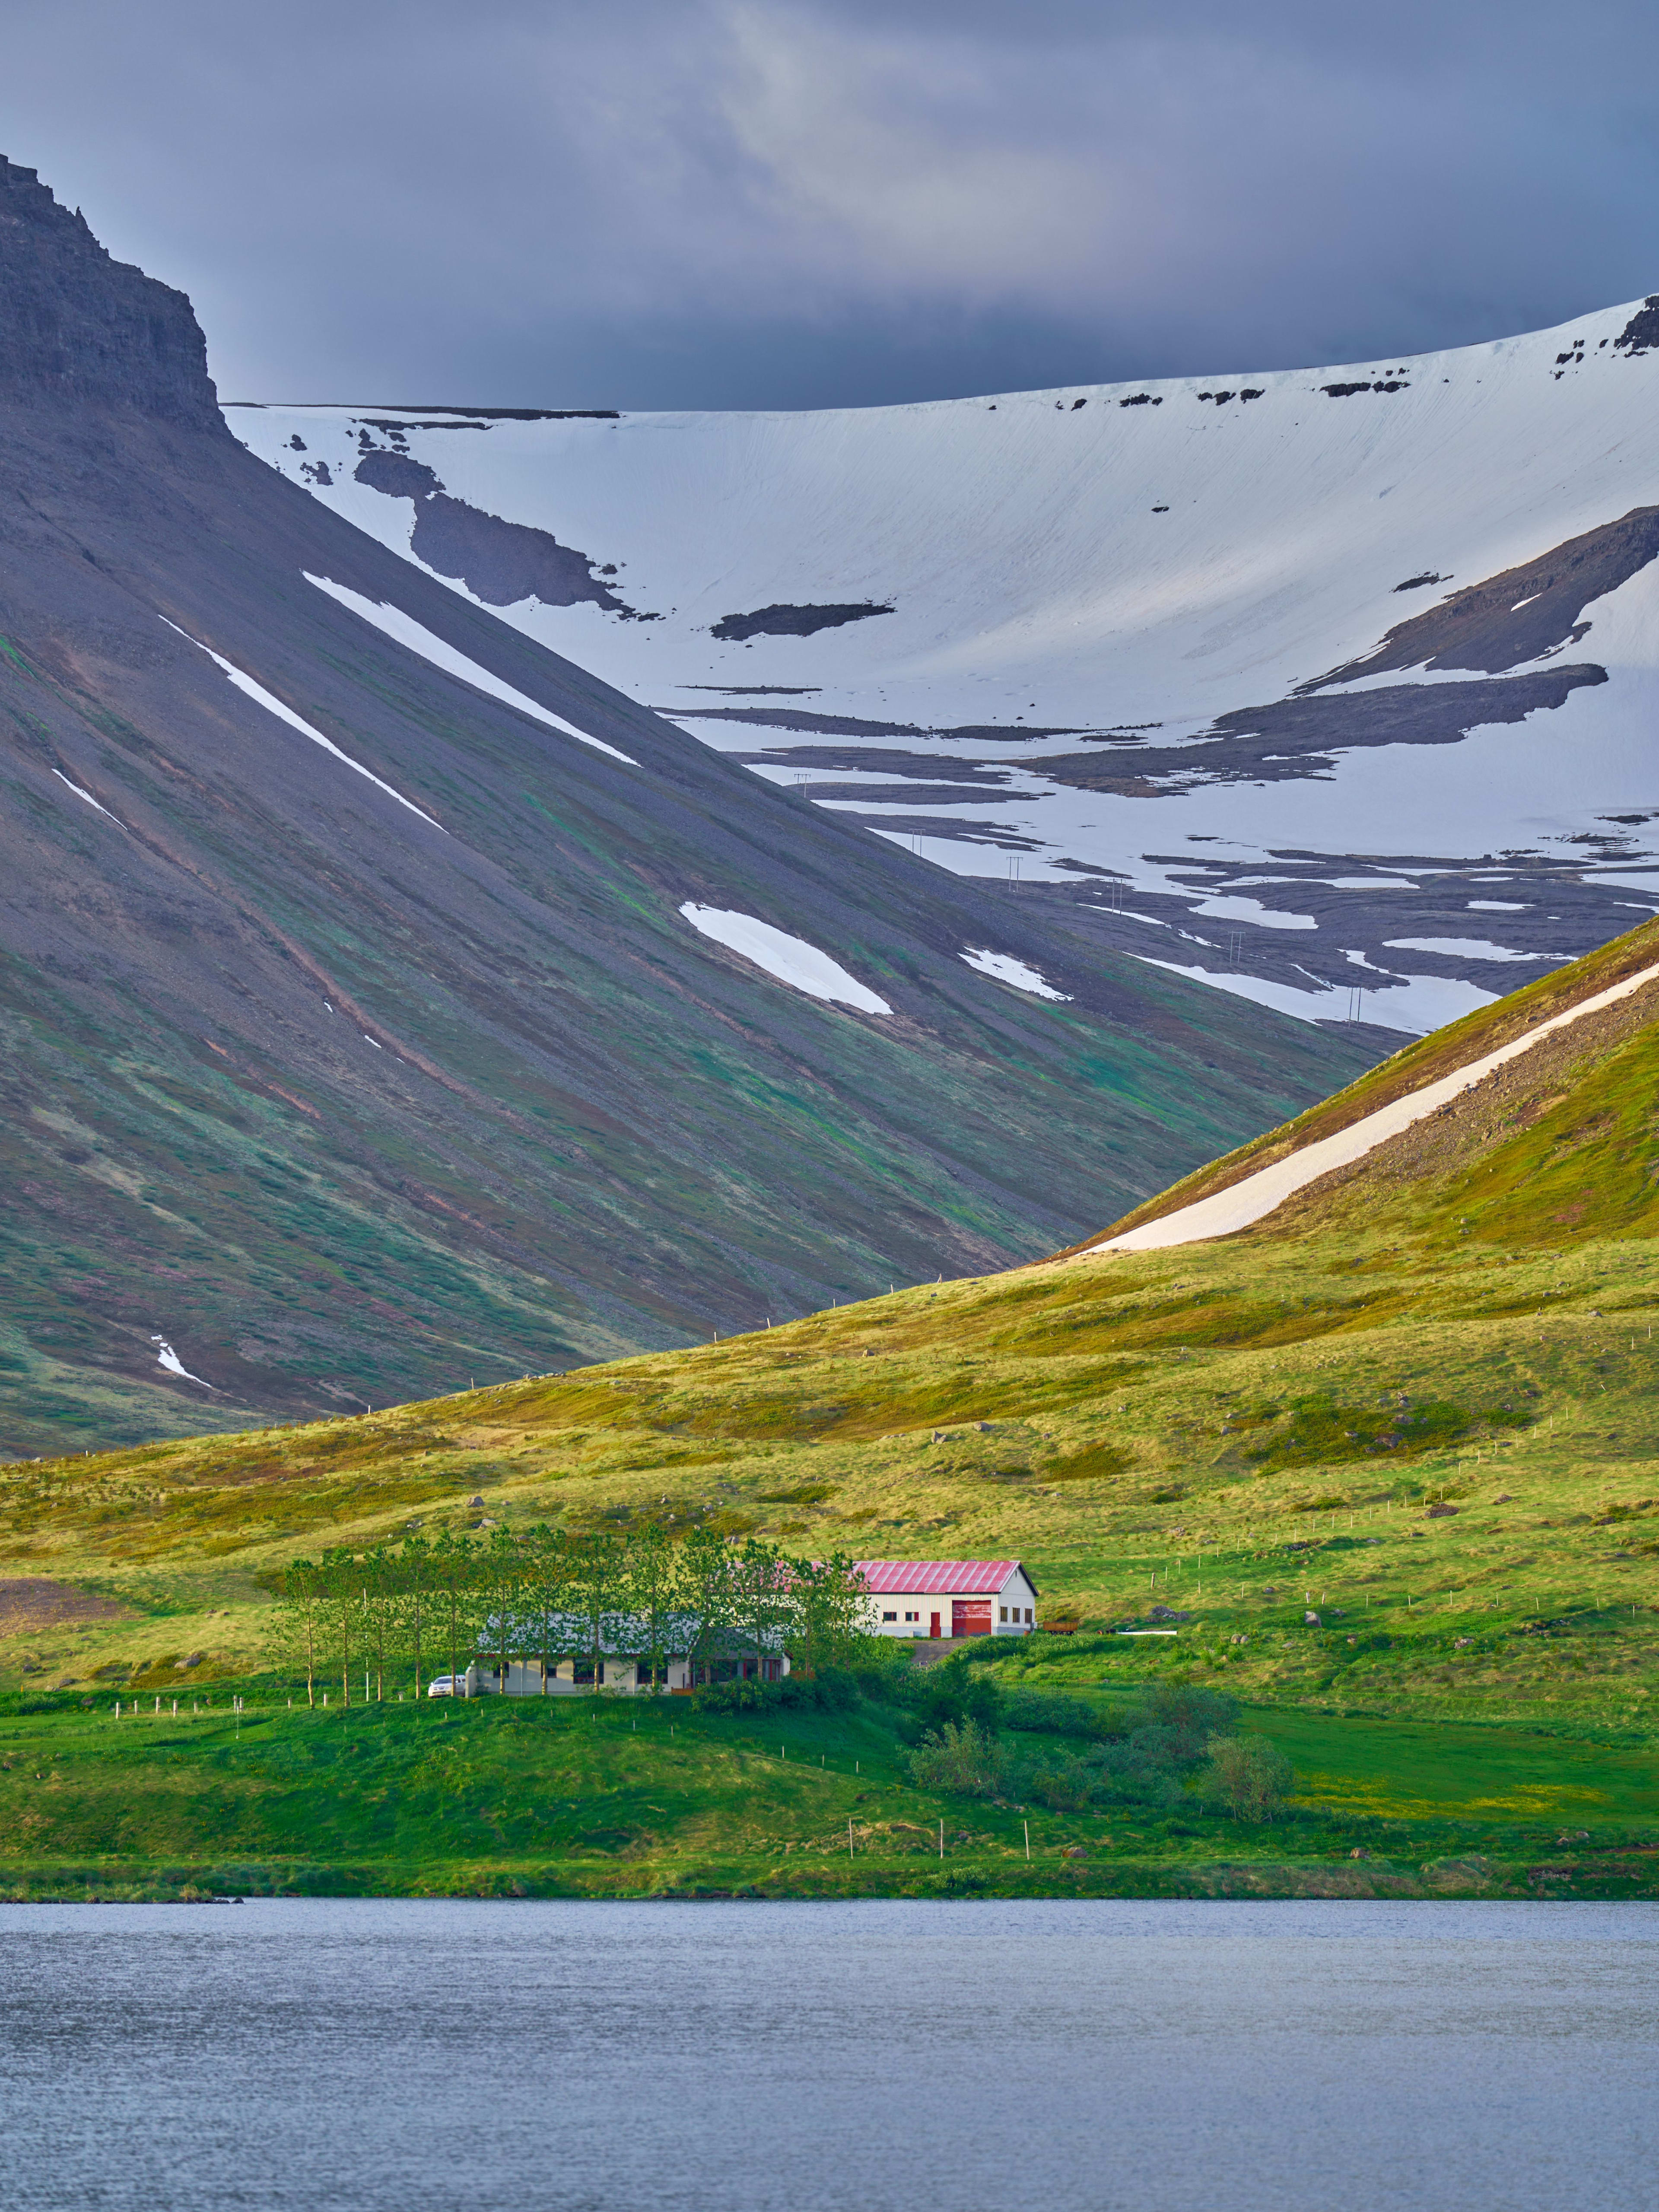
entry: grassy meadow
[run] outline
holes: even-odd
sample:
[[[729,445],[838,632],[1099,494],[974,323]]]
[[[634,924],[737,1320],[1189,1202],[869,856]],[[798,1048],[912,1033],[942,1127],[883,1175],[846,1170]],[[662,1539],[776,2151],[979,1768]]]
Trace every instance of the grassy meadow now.
[[[1239,1237],[1158,1254],[1081,1253],[998,1276],[917,1287],[744,1337],[340,1420],[0,1468],[0,1887],[185,1881],[192,1866],[261,1883],[594,1890],[979,1887],[1506,1889],[1622,1895],[1659,1865],[1653,1702],[1659,1689],[1659,1073],[1652,987],[1549,1038],[1433,1117]],[[1291,1757],[1299,1778],[1291,1820],[1252,1830],[1203,1812],[1156,1821],[996,1810],[914,1789],[881,1711],[767,1720],[798,1767],[769,1753],[757,1720],[595,1701],[291,1712],[266,1661],[273,1574],[295,1553],[441,1528],[633,1526],[648,1519],[872,1556],[1018,1556],[1036,1576],[1046,1620],[1073,1626],[998,1663],[1000,1676],[1103,1699],[1168,1679],[1224,1687]],[[1652,925],[1389,1062],[1307,1120],[1326,1131],[1659,957]],[[945,1819],[945,1860],[913,1841]]]

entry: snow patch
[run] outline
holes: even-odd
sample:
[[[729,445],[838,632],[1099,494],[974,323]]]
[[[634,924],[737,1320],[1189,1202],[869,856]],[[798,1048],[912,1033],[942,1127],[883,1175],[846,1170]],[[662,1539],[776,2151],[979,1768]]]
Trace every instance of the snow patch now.
[[[53,769],[52,773],[78,797],[101,814],[120,826],[118,818],[93,797],[91,793],[64,775],[60,769]]]
[[[678,911],[699,932],[735,952],[782,982],[820,1000],[846,1004],[863,1012],[890,1016],[891,1006],[858,981],[830,956],[807,943],[752,915],[686,902]]]
[[[429,824],[442,830],[443,825],[350,757],[245,672],[164,617],[160,617],[167,626],[207,655],[236,688]]]
[[[215,1386],[195,1376],[185,1368],[171,1344],[162,1336],[152,1333],[149,1341],[159,1346],[157,1364],[167,1371],[182,1379],[188,1380],[218,1394]]]
[[[428,662],[490,696],[624,764],[636,767],[639,763],[625,753],[583,731],[492,673],[390,603],[374,602],[329,579],[304,572],[306,580]]]
[[[1493,1002],[1496,994],[1456,979],[1408,975],[1401,978],[1369,966],[1362,954],[1350,952],[1347,957],[1382,980],[1365,988],[1369,1003],[1362,1006],[1360,1018],[1400,1030],[1423,1034]],[[1138,960],[1218,990],[1225,991],[1302,1020],[1350,1020],[1350,987],[1346,984],[1309,990],[1242,972],[1218,973],[1198,965],[1188,965],[1134,953]]]
[[[1388,948],[1443,954],[1452,957],[1507,962],[1554,961],[1572,956],[1513,951],[1485,939],[1444,937],[1429,938],[1412,938],[1384,941]]]
[[[1261,926],[1283,929],[1316,929],[1318,924],[1314,917],[1271,909],[1251,898],[1223,895],[1199,901],[1193,908],[1194,913],[1213,918],[1245,921]]]
[[[965,963],[981,973],[1039,997],[1058,1002],[1069,1003],[1071,995],[1056,990],[1037,970],[1013,957],[986,950],[968,950],[959,955]]]
[[[1351,1164],[1481,1081],[1486,1074],[1530,1050],[1541,1038],[1626,998],[1659,976],[1657,963],[1541,1024],[1526,1035],[1361,1119],[1337,1134],[1312,1145],[1219,1192],[1091,1250],[1099,1251],[1160,1249],[1231,1234],[1264,1218],[1293,1194],[1338,1168]]]

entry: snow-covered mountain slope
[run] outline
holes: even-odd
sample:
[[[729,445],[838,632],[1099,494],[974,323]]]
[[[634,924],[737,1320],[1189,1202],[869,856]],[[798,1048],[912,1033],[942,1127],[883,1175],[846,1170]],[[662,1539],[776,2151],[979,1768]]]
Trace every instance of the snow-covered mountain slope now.
[[[1380,1042],[1275,1019],[1102,950],[1088,924],[911,858],[777,787],[410,567],[263,466],[226,432],[188,300],[114,262],[31,172],[0,161],[0,1455],[398,1400],[760,1323],[945,1273],[982,1272],[1048,1250],[1369,1065]]]
[[[1425,1029],[1613,934],[1659,902],[1659,792],[1650,768],[1659,620],[1659,304],[1648,302],[1495,344],[1387,362],[818,414],[635,416],[394,408],[232,408],[227,419],[252,449],[385,544],[715,744],[933,860],[1096,906],[1108,941],[1296,1012]]]

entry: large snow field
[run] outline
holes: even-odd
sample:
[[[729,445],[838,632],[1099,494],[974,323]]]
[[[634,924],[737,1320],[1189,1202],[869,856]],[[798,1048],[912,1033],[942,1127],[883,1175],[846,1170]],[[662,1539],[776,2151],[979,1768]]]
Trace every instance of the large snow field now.
[[[484,567],[449,556],[451,588],[481,585],[506,620],[717,745],[844,810],[938,866],[1057,885],[1089,897],[1104,871],[1135,892],[1127,949],[1187,964],[1228,988],[1307,988],[1323,1004],[1352,950],[1379,970],[1371,1018],[1407,1029],[1438,1018],[1444,981],[1492,996],[1505,955],[1579,951],[1622,925],[1606,893],[1650,889],[1632,866],[1659,854],[1650,732],[1659,704],[1659,564],[1640,568],[1583,608],[1582,634],[1502,668],[1505,675],[1593,663],[1598,678],[1520,720],[1474,726],[1458,742],[1345,743],[1342,702],[1405,685],[1470,682],[1468,667],[1365,672],[1318,696],[1333,728],[1326,757],[1242,756],[1215,718],[1275,703],[1376,649],[1392,626],[1659,498],[1659,353],[1618,342],[1637,311],[1627,305],[1489,346],[1334,368],[1195,378],[851,411],[528,419],[438,410],[242,407],[228,418],[253,450],[381,542],[410,558],[411,532],[453,503],[558,540],[569,605],[501,599]],[[1455,940],[1447,914],[1481,870],[1493,954],[1441,953],[1422,988],[1384,949],[1391,939]],[[1371,915],[1376,874],[1355,879],[1357,860],[1397,870],[1387,924]],[[1311,979],[1292,973],[1291,929],[1317,945]],[[1097,758],[1113,790],[1079,788],[1074,775]],[[1314,866],[1327,894],[1312,915],[1301,893]],[[1254,878],[1255,912],[1241,907],[1229,872]]]

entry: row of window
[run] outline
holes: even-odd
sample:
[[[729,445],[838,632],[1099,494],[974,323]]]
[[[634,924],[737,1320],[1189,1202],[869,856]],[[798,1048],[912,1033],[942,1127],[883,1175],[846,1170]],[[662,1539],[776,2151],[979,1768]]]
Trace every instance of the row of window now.
[[[1000,1621],[1004,1624],[1019,1625],[1022,1620],[1022,1610],[1018,1605],[1011,1608],[1006,1605],[1000,1607]],[[884,1611],[881,1617],[884,1623],[897,1623],[899,1617],[897,1611]],[[902,1615],[905,1623],[919,1622],[921,1617],[919,1612],[907,1611]],[[1033,1610],[1029,1607],[1024,1609],[1023,1618],[1025,1624],[1033,1622]]]

